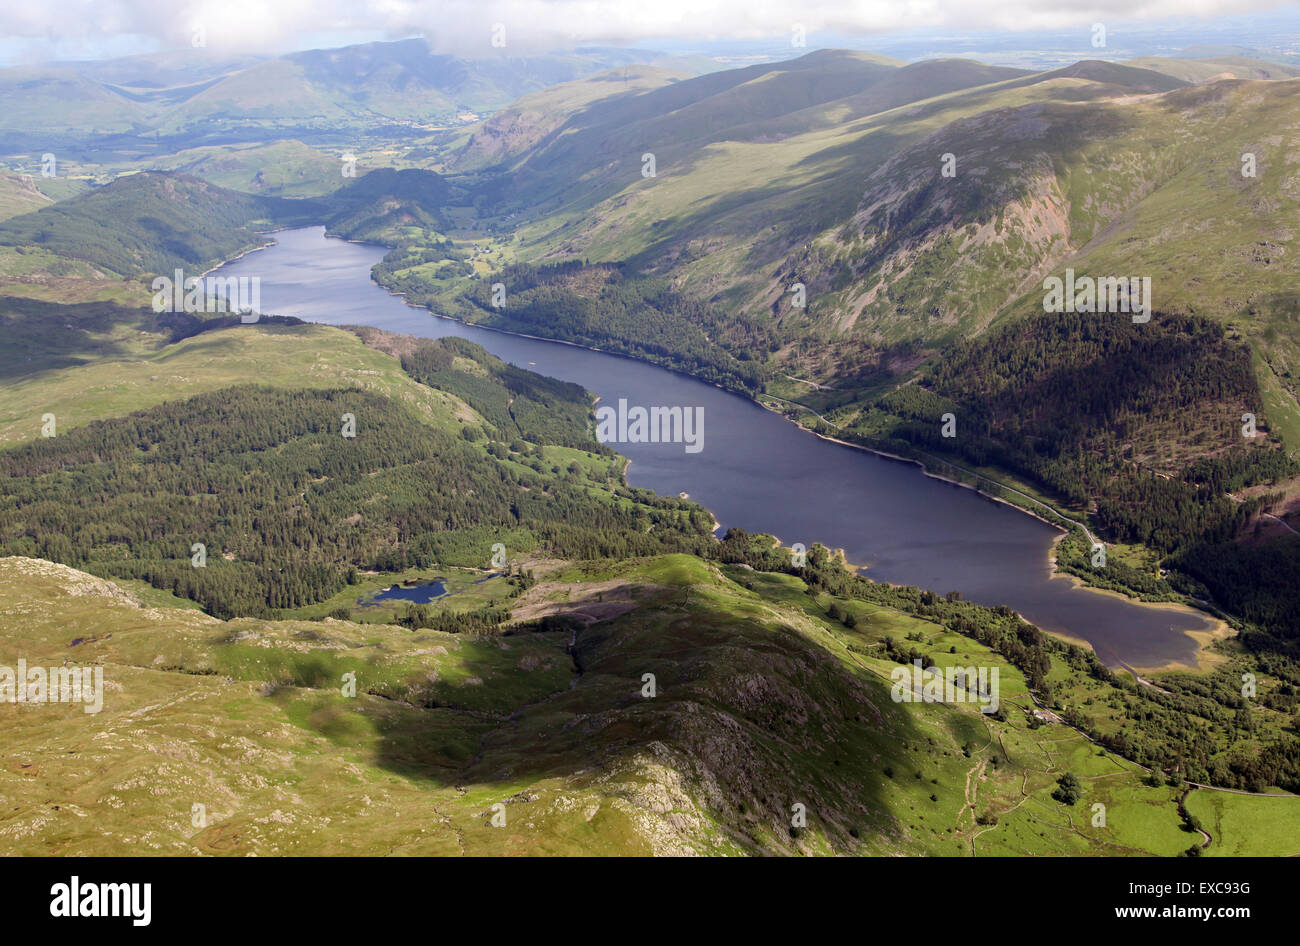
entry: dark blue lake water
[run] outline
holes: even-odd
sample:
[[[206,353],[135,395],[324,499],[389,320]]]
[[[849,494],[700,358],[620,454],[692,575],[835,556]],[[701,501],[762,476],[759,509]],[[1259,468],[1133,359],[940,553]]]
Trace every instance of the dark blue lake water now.
[[[395,600],[401,600],[421,604],[426,604],[446,594],[446,589],[441,581],[435,581],[431,583],[412,586],[393,586],[373,596],[371,602],[377,602]]]

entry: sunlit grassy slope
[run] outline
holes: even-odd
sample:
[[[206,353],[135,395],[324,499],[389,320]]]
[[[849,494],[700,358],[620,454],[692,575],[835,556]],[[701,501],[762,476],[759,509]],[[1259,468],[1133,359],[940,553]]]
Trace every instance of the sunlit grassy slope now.
[[[0,220],[37,209],[49,203],[49,199],[38,189],[32,178],[22,175],[6,173],[0,173]]]

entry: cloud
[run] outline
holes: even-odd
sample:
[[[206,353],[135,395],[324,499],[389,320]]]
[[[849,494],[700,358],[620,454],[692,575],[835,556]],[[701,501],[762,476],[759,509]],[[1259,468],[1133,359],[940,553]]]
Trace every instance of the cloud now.
[[[199,30],[208,48],[221,51],[270,52],[302,47],[306,38],[327,35],[391,38],[423,34],[436,49],[466,55],[491,54],[494,25],[503,25],[506,47],[523,52],[582,44],[645,44],[660,40],[752,39],[790,35],[797,23],[814,43],[817,32],[870,35],[931,28],[973,31],[1087,28],[1093,23],[1236,15],[1283,6],[1283,0],[967,0],[854,0],[850,2],[804,3],[781,0],[329,0],[57,0],[53,3],[10,3],[0,8],[0,35],[50,48],[114,48],[127,36],[162,49],[188,47]]]

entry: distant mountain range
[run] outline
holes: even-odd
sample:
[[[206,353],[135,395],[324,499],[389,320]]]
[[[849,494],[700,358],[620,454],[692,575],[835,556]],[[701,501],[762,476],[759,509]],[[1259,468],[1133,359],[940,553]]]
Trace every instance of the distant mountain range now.
[[[289,53],[282,56],[220,55],[201,48],[99,61],[60,62],[0,69],[0,154],[72,149],[81,154],[165,154],[188,148],[286,139],[338,143],[377,136],[405,136],[469,124],[533,93],[619,69],[625,86],[649,67],[659,67],[679,79],[719,70],[731,73],[725,56],[671,55],[651,49],[592,47],[522,57],[509,52],[472,58],[433,53],[422,38]],[[1201,50],[1210,59],[1140,59],[1132,64],[1188,81],[1202,81],[1212,77],[1279,78],[1297,75],[1298,68],[1243,56],[1250,50],[1228,47]],[[771,70],[796,50],[768,51],[757,71]],[[860,60],[903,66],[901,60],[853,52]],[[912,78],[907,72],[898,74],[899,83]],[[812,56],[837,54],[821,50]]]
[[[431,126],[463,124],[533,91],[620,66],[666,59],[649,50],[594,48],[536,56],[516,56],[503,49],[500,56],[470,59],[432,53],[421,39],[295,53],[280,57],[218,57],[203,49],[88,63],[65,63],[0,70],[0,152],[99,147],[152,146],[159,152],[203,144],[284,138],[337,138],[412,125]]]

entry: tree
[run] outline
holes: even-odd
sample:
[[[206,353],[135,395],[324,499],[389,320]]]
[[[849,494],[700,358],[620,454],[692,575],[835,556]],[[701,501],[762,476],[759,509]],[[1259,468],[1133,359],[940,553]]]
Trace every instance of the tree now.
[[[1052,797],[1064,804],[1072,806],[1082,797],[1082,787],[1078,779],[1071,773],[1067,773],[1058,780],[1058,788],[1052,792]]]

